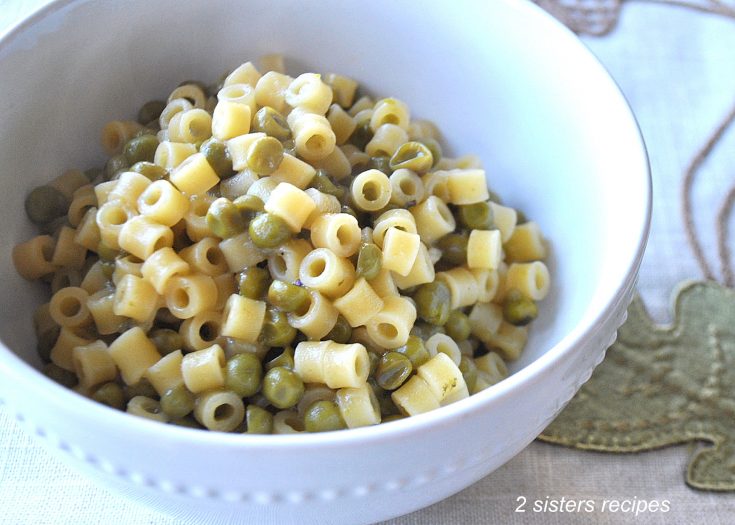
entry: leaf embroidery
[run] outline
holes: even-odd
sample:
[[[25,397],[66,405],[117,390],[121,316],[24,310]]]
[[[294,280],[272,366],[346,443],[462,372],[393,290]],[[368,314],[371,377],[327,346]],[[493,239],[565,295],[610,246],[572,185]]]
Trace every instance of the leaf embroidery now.
[[[686,283],[675,296],[674,321],[670,326],[659,326],[652,323],[640,299],[635,298],[628,311],[628,319],[619,331],[617,341],[608,351],[606,358],[557,419],[539,436],[540,440],[583,449],[613,452],[633,452],[693,441],[708,441],[711,445],[697,450],[690,460],[686,480],[689,485],[698,489],[728,491],[735,490],[735,290],[710,281]]]

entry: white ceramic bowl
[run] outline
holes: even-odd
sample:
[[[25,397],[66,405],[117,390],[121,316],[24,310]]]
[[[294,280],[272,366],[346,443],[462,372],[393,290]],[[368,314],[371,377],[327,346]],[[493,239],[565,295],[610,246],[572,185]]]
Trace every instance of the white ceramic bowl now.
[[[44,8],[7,34],[0,44],[0,203],[2,247],[0,294],[4,301],[0,333],[0,399],[49,447],[98,480],[155,507],[208,523],[367,523],[406,513],[447,497],[490,473],[529,444],[590,375],[623,319],[645,243],[650,218],[650,185],[646,155],[634,118],[613,81],[574,35],[528,1],[500,0],[456,3],[371,1],[363,2],[279,0],[160,1],[130,0],[126,2],[63,0]],[[445,134],[447,149],[456,154],[477,153],[484,159],[491,187],[539,223],[552,245],[550,266],[554,289],[542,305],[527,348],[508,379],[476,396],[430,413],[377,427],[318,435],[276,436],[227,435],[166,426],[107,409],[53,383],[37,372],[30,314],[42,298],[40,289],[17,277],[9,257],[11,246],[32,236],[21,205],[28,190],[68,168],[100,164],[99,129],[111,118],[130,118],[145,100],[164,96],[184,78],[214,79],[224,70],[271,52],[284,53],[293,71],[334,71],[353,76],[373,93],[407,100],[414,114],[436,121]]]

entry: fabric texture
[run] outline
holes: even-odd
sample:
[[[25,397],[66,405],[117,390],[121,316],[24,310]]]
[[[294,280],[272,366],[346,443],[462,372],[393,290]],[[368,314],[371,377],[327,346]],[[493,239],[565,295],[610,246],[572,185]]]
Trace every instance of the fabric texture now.
[[[607,36],[582,38],[617,80],[638,118],[649,151],[654,181],[654,213],[651,236],[637,286],[654,321],[667,321],[672,290],[683,280],[702,277],[698,266],[688,249],[680,212],[679,185],[683,173],[692,156],[735,101],[735,70],[732,66],[732,51],[735,47],[735,31],[731,20],[685,9],[651,3],[623,2],[618,23]],[[471,487],[431,507],[387,522],[391,525],[525,523],[671,524],[730,524],[735,513],[735,499],[732,495],[695,491],[683,483],[689,457],[702,445],[694,443],[634,454],[610,454],[569,449],[536,441],[504,466]],[[61,524],[88,525],[109,523],[110,516],[124,516],[126,525],[174,525],[176,521],[95,485],[47,451],[21,430],[6,407],[0,409],[0,524]],[[693,191],[695,223],[710,261],[716,261],[715,213],[719,202],[732,180],[732,153],[735,149],[735,132],[730,130],[702,168]],[[5,0],[0,11],[0,30],[37,7],[40,2]],[[594,513],[554,511],[562,500],[593,501]],[[651,511],[653,502],[668,502],[669,512]],[[646,512],[622,511],[645,500]]]

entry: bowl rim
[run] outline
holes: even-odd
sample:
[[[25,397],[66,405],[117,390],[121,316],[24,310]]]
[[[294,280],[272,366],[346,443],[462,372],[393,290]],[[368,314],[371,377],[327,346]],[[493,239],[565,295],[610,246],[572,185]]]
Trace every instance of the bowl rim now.
[[[535,17],[562,38],[575,42],[579,52],[588,59],[599,75],[612,84],[614,95],[625,109],[625,119],[637,138],[637,158],[641,163],[640,189],[644,200],[643,221],[638,225],[635,249],[630,260],[620,266],[626,268],[623,279],[609,295],[603,298],[604,307],[594,316],[584,316],[580,322],[558,342],[538,358],[495,385],[468,398],[433,411],[375,426],[312,434],[275,435],[236,434],[185,428],[134,417],[123,412],[106,407],[52,381],[18,356],[0,340],[0,375],[11,378],[27,392],[44,399],[49,405],[49,409],[57,409],[100,420],[109,420],[109,425],[119,425],[146,438],[160,440],[162,436],[173,442],[184,442],[228,448],[255,448],[282,452],[288,449],[298,452],[315,448],[351,446],[396,438],[405,438],[413,434],[427,432],[434,426],[451,424],[475,412],[489,410],[524,387],[531,387],[540,382],[547,369],[559,362],[616,311],[626,294],[627,287],[634,281],[644,254],[651,225],[652,211],[652,183],[650,163],[639,124],[622,90],[604,65],[573,32],[550,14],[534,3],[515,0],[500,0],[507,9],[520,11],[524,16]],[[34,11],[0,34],[0,56],[13,40],[29,28],[46,17],[73,5],[85,3],[89,0],[51,0]],[[18,416],[23,417],[20,407],[10,406],[6,404]],[[43,428],[42,422],[34,421],[35,428]],[[0,398],[0,407],[4,400]]]

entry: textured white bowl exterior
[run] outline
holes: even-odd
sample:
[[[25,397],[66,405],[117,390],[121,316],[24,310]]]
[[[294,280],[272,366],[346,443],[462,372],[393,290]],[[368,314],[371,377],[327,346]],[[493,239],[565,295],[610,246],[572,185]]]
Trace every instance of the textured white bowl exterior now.
[[[5,300],[0,328],[0,398],[27,428],[74,465],[109,486],[154,507],[202,523],[369,523],[410,512],[445,498],[487,475],[527,446],[572,397],[603,357],[626,313],[647,235],[650,217],[650,184],[646,155],[635,121],[611,78],[572,34],[528,2],[512,0],[455,4],[425,2],[419,10],[405,2],[200,1],[119,2],[72,0],[52,3],[0,40],[0,162],[0,214],[3,226],[0,294]],[[108,119],[131,117],[143,101],[165,95],[183,78],[215,79],[223,70],[270,52],[283,52],[295,70],[337,71],[355,76],[373,93],[405,99],[416,114],[437,121],[446,136],[449,150],[456,154],[478,153],[486,163],[490,186],[540,224],[552,244],[551,270],[554,288],[533,328],[529,345],[510,378],[475,396],[434,412],[376,427],[317,435],[247,436],[203,432],[161,425],[107,409],[49,381],[36,371],[30,316],[42,299],[41,290],[17,277],[9,257],[10,247],[32,235],[21,208],[28,190],[69,167],[86,167],[102,161],[97,132]]]

